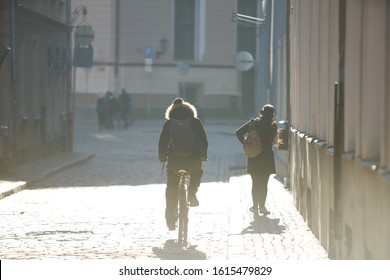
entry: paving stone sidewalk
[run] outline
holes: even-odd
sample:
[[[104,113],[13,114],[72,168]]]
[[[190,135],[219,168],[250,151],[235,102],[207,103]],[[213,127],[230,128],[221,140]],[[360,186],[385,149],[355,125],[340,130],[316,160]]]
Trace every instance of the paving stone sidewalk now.
[[[272,214],[265,216],[254,216],[248,211],[251,202],[250,177],[242,174],[245,162],[233,133],[237,123],[227,121],[208,123],[206,127],[210,140],[210,160],[207,164],[205,176],[198,195],[201,205],[190,210],[190,225],[189,240],[193,246],[184,251],[175,245],[176,232],[168,232],[163,218],[164,208],[165,177],[158,174],[161,166],[156,159],[155,140],[161,128],[161,121],[140,121],[127,131],[98,131],[94,120],[82,118],[82,122],[77,122],[75,140],[76,152],[32,163],[15,169],[1,177],[0,190],[0,214],[2,222],[8,226],[0,228],[0,259],[162,259],[255,260],[321,260],[328,259],[327,253],[307,226],[293,204],[291,194],[275,176],[270,178],[267,205]]]

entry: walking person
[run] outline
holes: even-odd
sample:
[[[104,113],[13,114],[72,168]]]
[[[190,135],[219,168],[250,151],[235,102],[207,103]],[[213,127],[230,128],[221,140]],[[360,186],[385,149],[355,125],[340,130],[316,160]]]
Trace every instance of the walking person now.
[[[261,139],[261,144],[262,150],[260,154],[254,157],[248,157],[247,162],[247,173],[250,174],[252,181],[252,198],[253,204],[250,208],[249,211],[257,215],[260,211],[260,214],[267,215],[270,213],[265,205],[268,191],[267,186],[270,175],[276,173],[274,154],[272,147],[276,140],[277,132],[277,125],[274,119],[275,115],[275,110],[271,103],[263,106],[258,117],[250,120],[236,130],[236,135],[239,141],[243,144],[246,136],[249,132],[251,125],[254,127]]]
[[[192,207],[198,206],[199,204],[196,194],[200,185],[203,173],[202,162],[207,160],[208,141],[205,131],[201,122],[197,117],[197,112],[194,106],[180,98],[176,98],[167,109],[165,115],[166,120],[164,124],[159,138],[158,149],[159,160],[163,163],[167,163],[167,177],[165,218],[169,230],[175,230],[176,226],[179,177],[175,172],[181,169],[186,170],[190,175],[188,199]]]
[[[106,118],[105,103],[105,96],[99,96],[97,100],[96,109],[98,120],[98,124],[99,130],[103,130],[105,127]]]
[[[113,97],[113,93],[111,91],[107,91],[103,99],[104,101],[104,107],[105,123],[104,127],[107,129],[113,129],[114,127],[112,111],[113,110],[111,101]]]
[[[110,105],[109,109],[110,119],[110,128],[113,129],[121,129],[121,124],[120,107],[120,103],[117,97],[114,96],[114,93],[110,92],[110,96],[109,101]]]

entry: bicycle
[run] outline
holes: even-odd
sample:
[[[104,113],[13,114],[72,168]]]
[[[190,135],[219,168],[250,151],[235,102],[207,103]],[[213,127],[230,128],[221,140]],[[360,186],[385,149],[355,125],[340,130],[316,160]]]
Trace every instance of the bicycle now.
[[[187,238],[188,236],[188,220],[189,222],[188,214],[190,206],[188,199],[188,181],[187,176],[189,173],[184,170],[180,170],[176,172],[179,177],[178,194],[178,215],[177,213],[178,219],[178,244],[184,247],[188,246]]]

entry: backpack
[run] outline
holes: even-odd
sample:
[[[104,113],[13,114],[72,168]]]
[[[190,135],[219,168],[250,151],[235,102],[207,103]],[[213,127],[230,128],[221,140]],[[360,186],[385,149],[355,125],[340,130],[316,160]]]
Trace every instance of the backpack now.
[[[254,124],[255,122],[256,121],[252,120],[249,125],[249,131],[247,135],[244,140],[243,146],[244,150],[244,154],[248,157],[255,157],[261,154],[262,150],[262,143],[260,135],[258,134]]]
[[[188,118],[184,120],[170,119],[169,137],[170,139],[169,146],[172,152],[172,155],[182,157],[186,157],[190,156],[194,153],[195,149],[195,134],[193,128],[193,122],[192,118]]]

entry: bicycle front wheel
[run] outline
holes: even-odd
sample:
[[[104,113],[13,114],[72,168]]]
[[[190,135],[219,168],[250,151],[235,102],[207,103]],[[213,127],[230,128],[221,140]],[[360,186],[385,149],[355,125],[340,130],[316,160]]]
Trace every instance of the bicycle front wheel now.
[[[181,191],[180,193],[179,202],[179,215],[178,219],[179,224],[178,229],[178,243],[183,246],[187,246],[188,226],[188,213],[189,209],[188,204],[187,195],[185,191]]]

